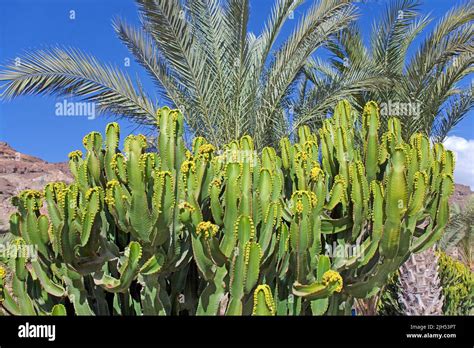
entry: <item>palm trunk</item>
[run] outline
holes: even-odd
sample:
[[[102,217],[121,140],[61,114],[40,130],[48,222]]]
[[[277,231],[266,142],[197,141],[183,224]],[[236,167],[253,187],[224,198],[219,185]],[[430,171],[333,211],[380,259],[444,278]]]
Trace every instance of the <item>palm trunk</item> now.
[[[443,303],[442,289],[438,272],[438,256],[435,255],[434,246],[424,252],[412,255],[402,266],[400,270],[399,285],[400,283],[399,302],[406,315],[443,315],[442,309]]]

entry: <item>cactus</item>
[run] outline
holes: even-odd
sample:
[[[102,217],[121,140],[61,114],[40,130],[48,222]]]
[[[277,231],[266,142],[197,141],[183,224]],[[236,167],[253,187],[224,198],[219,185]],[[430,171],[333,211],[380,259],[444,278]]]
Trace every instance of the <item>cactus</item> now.
[[[124,141],[123,153],[118,148],[120,131],[116,122],[107,125],[104,139],[100,133],[92,132],[84,138],[85,152],[75,151],[68,156],[74,180],[73,184],[49,183],[42,192],[25,191],[13,199],[18,209],[10,218],[11,231],[21,243],[38,246],[38,259],[18,258],[11,261],[15,271],[14,290],[20,305],[7,303],[7,290],[2,305],[10,314],[64,314],[65,307],[80,315],[106,314],[137,315],[204,314],[251,315],[348,314],[355,299],[368,297],[386,283],[389,276],[413,253],[427,249],[439,239],[446,223],[449,209],[447,200],[452,191],[453,155],[437,143],[432,149],[427,138],[416,133],[407,144],[401,138],[399,121],[391,118],[387,133],[379,135],[380,122],[377,105],[373,102],[366,104],[361,120],[347,101],[336,105],[333,117],[325,121],[318,135],[305,125],[298,130],[296,142],[283,137],[278,150],[268,147],[257,153],[251,137],[245,136],[218,149],[201,137],[195,138],[191,148],[186,148],[183,138],[183,115],[178,111],[164,107],[158,111],[156,121],[158,126],[157,153],[147,152],[145,137],[131,134]],[[360,253],[353,255],[328,254],[328,246],[344,249],[353,245],[360,245]],[[45,205],[48,215],[40,214]]]

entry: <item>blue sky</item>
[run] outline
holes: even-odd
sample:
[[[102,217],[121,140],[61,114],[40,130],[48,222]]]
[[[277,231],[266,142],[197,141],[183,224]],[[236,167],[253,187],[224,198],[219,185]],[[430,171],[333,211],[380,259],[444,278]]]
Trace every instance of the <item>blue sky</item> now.
[[[0,63],[4,64],[8,60],[20,56],[26,51],[55,45],[75,47],[92,54],[101,61],[117,65],[132,76],[138,75],[149,92],[153,93],[153,85],[143,69],[133,61],[133,57],[115,35],[111,24],[113,17],[120,16],[133,23],[138,23],[136,4],[130,0],[2,0],[0,6]],[[93,130],[103,130],[110,117],[101,117],[91,120],[86,117],[60,117],[55,115],[55,104],[65,98],[38,96],[20,97],[10,102],[0,102],[0,140],[8,142],[12,147],[21,152],[37,156],[52,162],[66,160],[68,152],[82,147],[82,136]],[[366,36],[373,22],[389,0],[361,0],[359,4],[362,16],[359,21]],[[250,30],[259,33],[275,0],[251,0]],[[453,5],[459,2],[448,0],[426,0],[422,8],[423,13],[432,13],[433,18],[438,19]],[[471,113],[451,134],[466,139],[474,138],[473,130],[474,120]],[[120,120],[124,137],[135,129],[135,125],[125,120]],[[295,14],[296,21],[312,1],[307,1]],[[295,23],[290,22],[281,34],[288,35],[290,27]],[[130,58],[130,67],[124,66],[125,58]],[[75,11],[75,19],[70,19],[70,10]],[[320,56],[326,56],[321,51]]]

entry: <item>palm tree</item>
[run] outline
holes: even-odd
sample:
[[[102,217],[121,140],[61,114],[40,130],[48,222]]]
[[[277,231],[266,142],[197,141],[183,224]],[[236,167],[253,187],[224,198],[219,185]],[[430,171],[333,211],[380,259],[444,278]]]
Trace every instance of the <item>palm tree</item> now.
[[[419,12],[419,0],[402,0],[389,3],[381,19],[373,25],[370,40],[370,47],[366,47],[357,24],[351,25],[336,35],[329,45],[332,56],[329,64],[314,60],[310,61],[305,68],[305,77],[300,86],[300,96],[297,102],[294,128],[306,122],[317,127],[338,99],[348,96],[360,111],[367,101],[374,100],[380,104],[392,102],[400,109],[408,107],[412,108],[402,120],[405,138],[416,132],[422,132],[431,136],[435,141],[442,141],[450,130],[462,119],[473,106],[472,85],[464,89],[460,87],[460,81],[473,72],[474,54],[474,2],[470,1],[450,10],[423,39],[421,37],[431,20],[428,16],[421,16]],[[385,118],[396,115],[397,110],[387,108],[380,113]],[[410,48],[416,45],[416,50],[412,56],[408,54]],[[359,91],[356,87],[361,84],[370,87]],[[395,104],[401,102],[409,105]],[[416,40],[421,40],[419,45]],[[403,111],[400,116],[405,116]]]
[[[278,49],[275,44],[283,26],[304,0],[277,0],[261,34],[257,36],[248,30],[249,0],[137,0],[141,23],[141,27],[134,27],[120,18],[113,23],[119,38],[129,49],[151,77],[164,101],[182,110],[192,133],[197,136],[205,136],[210,141],[219,146],[246,134],[254,136],[258,149],[275,141],[287,128],[285,108],[295,82],[308,58],[320,47],[355,18],[355,7],[346,0],[323,0],[313,4],[295,26],[290,35]],[[0,80],[5,81],[1,97],[7,99],[28,94],[72,95],[97,104],[100,112],[106,112],[120,117],[125,116],[141,124],[154,126],[157,103],[144,91],[140,82],[135,82],[125,73],[77,50],[54,47],[48,50],[40,50],[21,57],[21,65],[11,64],[0,72]]]
[[[443,308],[444,298],[442,294],[442,288],[438,270],[438,257],[434,251],[434,247],[417,254],[413,254],[401,267],[398,281],[399,287],[398,300],[405,315],[443,315]]]
[[[438,271],[439,267],[438,261],[439,257],[435,252],[434,247],[416,255],[412,255],[410,259],[400,268],[400,272],[398,287],[398,292],[399,302],[404,313],[408,315],[439,315],[443,314],[443,308],[444,300],[442,294],[442,283],[440,275]],[[470,199],[462,210],[454,204],[454,212],[451,213],[449,223],[442,238],[437,244],[437,250],[443,250],[465,264],[472,270],[474,268],[473,255],[474,246],[473,242],[474,226],[474,197]]]

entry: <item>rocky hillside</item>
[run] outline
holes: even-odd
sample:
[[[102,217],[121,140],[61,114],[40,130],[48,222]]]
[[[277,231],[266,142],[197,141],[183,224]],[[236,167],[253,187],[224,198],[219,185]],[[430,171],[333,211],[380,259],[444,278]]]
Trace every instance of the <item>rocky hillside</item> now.
[[[465,208],[464,207],[473,193],[470,188],[469,186],[464,185],[460,184],[456,184],[454,193],[453,194],[450,199],[450,202],[458,204],[461,208]]]
[[[45,184],[52,181],[58,181],[71,182],[71,177],[67,163],[49,163],[35,157],[17,152],[5,142],[0,142],[0,233],[8,231],[9,226],[8,222],[10,214],[14,209],[11,204],[10,198],[24,189],[31,189],[42,190]]]
[[[8,231],[8,224],[9,216],[14,209],[10,202],[10,198],[24,189],[31,189],[42,190],[46,183],[54,181],[63,181],[69,183],[72,179],[67,163],[49,163],[38,158],[20,153],[11,148],[6,142],[0,142],[0,233]],[[455,192],[450,200],[462,206],[473,193],[468,186],[456,184]]]

